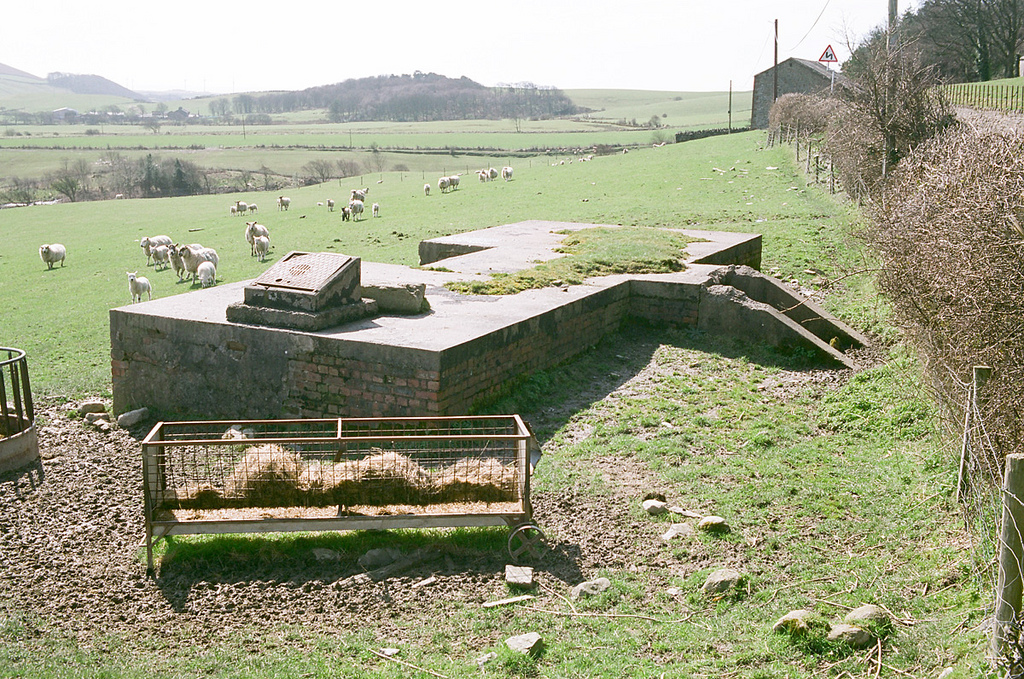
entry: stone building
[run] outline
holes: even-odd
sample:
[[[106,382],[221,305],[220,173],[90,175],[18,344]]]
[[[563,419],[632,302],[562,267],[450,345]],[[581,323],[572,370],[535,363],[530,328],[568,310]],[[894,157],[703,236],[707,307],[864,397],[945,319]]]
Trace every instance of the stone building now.
[[[830,91],[833,87],[846,87],[848,80],[839,73],[832,71],[819,62],[796,58],[790,58],[778,64],[778,96],[791,93],[806,94],[817,94]],[[774,100],[774,76],[775,66],[755,75],[752,99],[751,129],[767,129],[769,122],[769,113]]]

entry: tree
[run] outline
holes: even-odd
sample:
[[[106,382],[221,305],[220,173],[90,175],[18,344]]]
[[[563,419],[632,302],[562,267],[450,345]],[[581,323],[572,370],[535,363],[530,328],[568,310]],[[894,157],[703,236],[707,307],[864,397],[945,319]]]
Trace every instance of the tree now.
[[[76,202],[82,191],[82,187],[77,177],[69,173],[60,172],[50,180],[50,188],[67,197],[69,201]]]
[[[155,118],[147,119],[143,126],[151,131],[155,134],[159,133],[161,126],[161,122]]]
[[[37,191],[37,185],[35,181],[16,177],[11,177],[7,186],[0,186],[0,200],[6,203],[23,204],[31,204],[35,199]]]
[[[387,160],[384,154],[380,150],[375,141],[371,145],[371,155],[367,162],[367,166],[370,172],[374,172],[381,173],[387,168]]]
[[[324,159],[314,159],[302,166],[303,171],[313,179],[314,183],[324,183],[330,181],[333,177],[334,165],[331,161]]]

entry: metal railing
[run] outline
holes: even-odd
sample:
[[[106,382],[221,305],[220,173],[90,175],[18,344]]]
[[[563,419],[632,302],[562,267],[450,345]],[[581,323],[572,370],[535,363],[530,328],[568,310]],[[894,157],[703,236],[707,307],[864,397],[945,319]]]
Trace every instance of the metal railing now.
[[[34,421],[34,407],[32,399],[25,351],[14,348],[0,347],[0,417],[0,438],[15,435],[31,427]]]

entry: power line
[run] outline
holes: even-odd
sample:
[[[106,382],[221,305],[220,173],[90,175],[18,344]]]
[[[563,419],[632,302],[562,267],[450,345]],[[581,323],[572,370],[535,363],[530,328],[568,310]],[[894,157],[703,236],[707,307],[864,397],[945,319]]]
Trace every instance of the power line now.
[[[815,21],[807,32],[796,45],[789,49],[790,53],[791,52],[797,49],[815,28],[819,20],[820,20],[831,1],[832,0],[826,0],[824,5],[821,11]]]

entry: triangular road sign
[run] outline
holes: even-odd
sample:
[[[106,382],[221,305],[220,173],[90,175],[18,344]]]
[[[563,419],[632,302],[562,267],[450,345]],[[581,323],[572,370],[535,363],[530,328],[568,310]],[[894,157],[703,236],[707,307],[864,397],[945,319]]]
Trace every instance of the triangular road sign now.
[[[831,63],[838,62],[836,55],[831,45],[828,45],[818,61]]]

